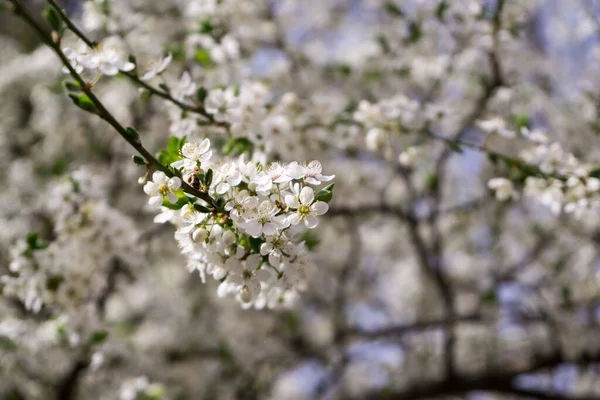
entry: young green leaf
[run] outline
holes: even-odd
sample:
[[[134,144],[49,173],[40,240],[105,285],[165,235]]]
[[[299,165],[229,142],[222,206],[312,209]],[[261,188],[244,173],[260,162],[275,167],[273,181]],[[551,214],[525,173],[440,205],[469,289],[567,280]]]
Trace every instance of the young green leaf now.
[[[203,49],[198,49],[200,50],[197,50],[194,57],[197,63],[204,67],[208,67],[212,65],[212,59],[210,54],[207,50]]]
[[[208,94],[208,90],[204,87],[201,87],[197,90],[196,94],[196,98],[198,101],[198,102],[203,104]]]
[[[147,165],[147,162],[141,157],[137,155],[133,155],[132,158],[133,162],[137,165],[143,166]]]
[[[59,13],[51,4],[45,7],[43,14],[44,18],[52,28],[55,31],[60,33],[63,28],[63,22],[61,17]]]
[[[334,190],[335,183],[333,183],[328,185],[315,194],[315,200],[318,201],[322,201],[328,203],[332,200],[333,196],[333,188]]]
[[[102,330],[100,331],[96,331],[90,334],[89,341],[88,340],[89,345],[94,346],[100,345],[105,342],[108,338],[109,334],[107,331]]]
[[[80,94],[73,93],[69,93],[69,96],[72,100],[75,105],[84,110],[92,113],[97,114],[97,109],[95,105],[92,101],[88,96],[88,95],[84,93]]]
[[[129,138],[138,143],[140,143],[140,137],[139,133],[135,128],[131,127],[127,127],[125,130],[126,133]]]
[[[181,209],[184,205],[189,203],[189,200],[187,196],[183,195],[181,195],[175,203],[172,203],[166,199],[163,200],[162,205],[163,206],[169,209],[173,210],[177,210]]]
[[[213,179],[213,171],[212,169],[208,169],[205,174],[204,179],[204,184],[207,186],[205,187],[210,187],[211,184]]]

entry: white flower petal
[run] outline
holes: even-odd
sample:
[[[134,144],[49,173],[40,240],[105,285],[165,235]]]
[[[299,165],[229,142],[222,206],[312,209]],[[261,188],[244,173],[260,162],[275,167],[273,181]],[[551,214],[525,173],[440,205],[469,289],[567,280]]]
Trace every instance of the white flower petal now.
[[[321,215],[325,214],[328,210],[329,207],[328,204],[322,201],[316,201],[311,207],[311,211],[316,215]]]
[[[300,202],[305,205],[310,205],[314,199],[314,191],[312,188],[308,187],[304,187],[300,193]]]
[[[318,219],[313,215],[308,215],[305,220],[305,224],[307,228],[311,229],[317,226],[318,224]]]

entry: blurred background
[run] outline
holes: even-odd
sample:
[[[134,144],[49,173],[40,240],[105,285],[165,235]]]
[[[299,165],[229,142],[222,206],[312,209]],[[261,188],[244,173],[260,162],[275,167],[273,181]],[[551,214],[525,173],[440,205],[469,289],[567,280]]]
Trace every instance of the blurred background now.
[[[335,174],[336,192],[329,210],[311,236],[315,272],[296,302],[283,309],[243,310],[235,300],[216,297],[218,283],[188,272],[169,225],[157,224],[137,179],[145,172],[130,161],[133,151],[105,122],[76,108],[64,92],[60,61],[8,7],[2,7],[0,34],[0,275],[9,276],[20,268],[16,261],[27,247],[41,247],[36,270],[51,270],[59,282],[69,270],[87,271],[61,286],[55,303],[35,311],[4,289],[0,304],[0,398],[7,399],[514,399],[600,399],[600,220],[597,210],[577,216],[553,213],[537,199],[521,196],[510,202],[497,201],[487,187],[488,179],[507,173],[476,148],[454,151],[443,142],[429,139],[416,130],[425,119],[440,137],[457,137],[515,157],[527,145],[523,140],[484,134],[477,121],[499,116],[511,128],[543,129],[550,139],[588,163],[599,163],[600,2],[591,0],[480,1],[476,0],[221,0],[71,0],[59,2],[83,31],[95,40],[114,39],[143,65],[170,52],[175,60],[157,82],[176,83],[186,70],[198,84],[209,88],[251,81],[266,84],[274,99],[289,91],[297,94],[297,109],[290,119],[291,133],[268,146],[273,160],[321,160],[326,174]],[[120,77],[103,77],[94,90],[121,123],[139,128],[146,146],[154,152],[165,146],[173,128],[166,104]],[[401,106],[404,130],[375,145],[361,127],[333,123],[338,115],[351,113],[362,99],[375,103],[394,98]],[[411,146],[419,149],[419,156],[407,166],[398,164],[398,153]],[[226,34],[238,41],[239,51],[216,57]],[[44,1],[23,1],[40,19]],[[199,134],[219,142],[219,133],[203,126]],[[67,35],[65,43],[75,47],[77,39]]]

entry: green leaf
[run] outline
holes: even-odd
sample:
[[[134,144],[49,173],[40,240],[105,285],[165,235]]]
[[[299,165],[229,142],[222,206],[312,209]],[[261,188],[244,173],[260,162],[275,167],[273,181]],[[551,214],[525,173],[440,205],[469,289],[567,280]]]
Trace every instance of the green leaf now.
[[[185,53],[184,46],[182,43],[176,42],[174,43],[168,44],[165,49],[165,53],[171,53],[174,61],[185,61]]]
[[[492,305],[497,303],[497,297],[494,289],[492,288],[486,292],[481,296],[481,300],[483,304],[488,305]]]
[[[240,155],[244,153],[251,153],[253,148],[253,143],[249,139],[245,138],[236,138],[230,137],[224,146],[222,150],[224,155],[228,156],[231,155]]]
[[[0,349],[7,350],[16,350],[18,346],[17,343],[8,337],[4,336],[0,336]]]
[[[117,322],[116,327],[119,333],[123,335],[128,336],[134,333],[137,329],[140,321],[134,317],[127,317],[122,319]]]
[[[333,71],[336,73],[338,73],[345,77],[347,77],[351,75],[352,71],[352,67],[346,64],[340,64],[333,67]]]
[[[162,206],[163,206],[172,210],[178,210],[182,208],[185,204],[189,203],[189,200],[187,196],[183,195],[178,197],[178,199],[175,203],[171,203],[168,199],[163,199]]]
[[[110,15],[110,1],[108,0],[103,0],[101,5],[102,11],[105,15]]]
[[[403,17],[404,15],[403,11],[391,1],[389,1],[384,4],[384,10],[391,16],[397,18]]]
[[[487,156],[491,163],[495,165],[497,165],[497,164],[499,160],[498,155],[493,153],[488,153]]]
[[[430,191],[436,191],[439,185],[439,181],[438,177],[435,173],[431,173],[427,175],[425,182],[425,187]]]
[[[26,241],[27,245],[31,248],[36,248],[36,246],[39,235],[37,232],[29,232],[26,237]]]
[[[571,288],[566,286],[562,286],[561,291],[561,296],[563,301],[567,307],[571,306],[573,303],[573,297],[572,290]]]
[[[318,201],[322,201],[328,203],[332,200],[333,196],[333,188],[334,190],[335,183],[333,183],[328,185],[315,194],[315,200]]]
[[[53,291],[54,292],[59,288],[60,284],[64,281],[64,277],[62,275],[58,274],[59,275],[52,275],[47,277],[46,283],[46,287],[49,291]]]
[[[39,233],[37,232],[30,232],[26,235],[26,239],[25,239],[29,249],[34,250],[42,250],[47,248],[49,244],[39,238]]]
[[[162,150],[158,152],[157,157],[159,161],[164,165],[169,165],[173,162],[177,161],[181,159],[180,150],[185,142],[185,138],[179,138],[175,136],[171,136],[168,141],[166,150]]]
[[[143,166],[147,165],[147,162],[141,157],[137,155],[133,155],[132,158],[134,164],[138,165]]]
[[[208,34],[212,33],[214,29],[214,27],[210,19],[211,18],[208,18],[200,22],[200,29],[201,33]]]
[[[408,38],[409,43],[414,43],[421,39],[422,35],[422,29],[420,24],[416,22],[411,22],[409,26],[409,30],[410,34],[409,39]]]
[[[84,110],[93,113],[97,113],[97,109],[95,105],[86,93],[79,94],[73,93],[69,93],[69,97],[71,98],[75,105]]]
[[[301,236],[301,241],[305,242],[305,245],[308,250],[312,250],[316,248],[319,244],[320,240],[313,231],[306,230]]]
[[[375,70],[369,70],[364,72],[364,79],[367,81],[377,81],[381,79],[381,75],[382,75],[381,71]]]
[[[263,242],[265,241],[260,238],[249,237],[249,243],[251,248],[254,252],[258,253],[260,252],[260,248]]]
[[[200,49],[196,51],[194,58],[195,59],[197,63],[204,67],[208,67],[212,65],[213,64],[212,59],[210,54],[207,50],[203,49]]]
[[[90,334],[89,340],[88,342],[90,346],[100,345],[106,341],[109,335],[108,331],[100,330],[102,331],[96,331]]]
[[[163,150],[160,150],[156,155],[157,158],[159,162],[163,165],[169,165],[174,162],[179,160],[180,158],[181,157],[176,157],[172,154],[167,151]]]
[[[384,54],[389,54],[391,50],[388,39],[384,36],[383,35],[379,35],[377,38],[377,40]]]
[[[61,32],[63,27],[63,22],[61,17],[59,13],[51,4],[45,7],[43,14],[45,20],[46,20],[55,32]]]
[[[168,141],[167,148],[167,150],[171,153],[178,153],[180,149],[180,147],[179,142],[180,144],[179,138],[175,136],[171,136]]]
[[[225,341],[221,341],[218,346],[219,358],[223,361],[230,361],[233,359],[230,347],[228,345]]]
[[[69,91],[73,92],[77,92],[81,91],[81,85],[76,81],[66,81],[64,84],[65,88]]]
[[[590,173],[589,171],[589,176],[591,177],[600,178],[600,164],[591,168]]]
[[[210,187],[211,184],[213,179],[213,171],[212,169],[208,169],[205,174],[204,180],[204,184],[205,184],[207,188]]]
[[[442,21],[445,15],[447,10],[449,9],[449,5],[446,0],[442,0],[436,9],[436,18],[441,21]]]
[[[404,78],[410,77],[411,71],[410,67],[401,67],[403,68],[398,68],[393,70],[393,73],[398,76]]]
[[[135,128],[131,127],[127,127],[125,130],[126,135],[132,140],[136,142],[136,143],[140,143],[140,137],[139,133]]]
[[[67,156],[62,156],[57,159],[50,167],[49,171],[52,175],[56,176],[61,175],[67,171],[70,160]]]
[[[298,331],[301,326],[300,316],[296,313],[292,311],[285,311],[282,315],[283,322],[284,326],[292,332],[298,332]]]
[[[203,104],[208,94],[208,90],[204,87],[200,87],[197,91],[196,94],[197,101]]]
[[[530,126],[530,119],[528,115],[524,114],[518,114],[514,115],[514,122],[517,128],[520,130],[521,128]]]

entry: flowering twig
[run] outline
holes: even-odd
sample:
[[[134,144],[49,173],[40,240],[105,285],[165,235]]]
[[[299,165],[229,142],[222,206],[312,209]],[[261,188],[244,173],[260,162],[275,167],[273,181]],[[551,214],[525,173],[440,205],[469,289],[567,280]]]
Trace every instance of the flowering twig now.
[[[122,72],[120,73],[128,78],[137,85],[143,88],[152,94],[162,98],[174,104],[182,110],[199,114],[206,118],[212,124],[227,128],[229,124],[215,121],[212,115],[205,110],[203,105],[190,105],[176,99],[167,92],[158,88],[154,87],[140,79],[135,72]],[[69,18],[66,14],[57,4],[54,0],[47,0],[50,5],[55,9],[70,31],[71,31],[89,47],[93,49],[97,47],[97,43],[88,38],[82,31],[78,29],[74,23]]]
[[[95,112],[99,117],[107,122],[150,164],[156,169],[163,172],[169,177],[174,177],[179,175],[158,161],[141,143],[139,136],[130,134],[132,133],[118,122],[115,117],[111,114],[93,92],[90,84],[83,79],[79,73],[77,73],[61,49],[59,33],[55,31],[48,33],[39,25],[27,9],[23,6],[19,0],[9,0],[14,7],[14,12],[23,18],[25,22],[33,28],[43,40],[47,46],[51,48],[58,56],[70,74],[80,86],[82,91],[87,95],[89,99],[96,108]],[[213,199],[205,192],[196,189],[182,181],[182,188],[185,192],[203,200],[215,208],[219,208]],[[52,5],[56,8],[55,4]]]

